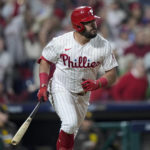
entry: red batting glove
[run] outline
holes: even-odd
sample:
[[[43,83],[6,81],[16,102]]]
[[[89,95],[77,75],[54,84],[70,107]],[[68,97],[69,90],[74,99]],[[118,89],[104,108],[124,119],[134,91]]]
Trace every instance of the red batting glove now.
[[[102,77],[97,80],[86,80],[81,83],[82,87],[83,88],[85,92],[90,91],[97,90],[99,88],[103,88],[107,86],[108,85],[108,81],[107,78],[103,77]]]
[[[45,87],[40,87],[40,88],[37,95],[39,101],[44,101],[45,103],[48,99],[48,97],[47,86],[43,86]]]
[[[87,80],[81,83],[82,87],[83,88],[85,92],[90,91],[96,90],[96,89],[100,88],[99,83],[99,81],[97,80]]]

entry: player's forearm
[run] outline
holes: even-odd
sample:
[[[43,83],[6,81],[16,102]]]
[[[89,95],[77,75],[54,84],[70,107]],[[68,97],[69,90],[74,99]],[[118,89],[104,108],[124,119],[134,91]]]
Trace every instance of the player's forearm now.
[[[39,73],[44,73],[42,72],[49,74],[50,68],[50,64],[44,60],[41,60],[39,69]]]
[[[49,77],[50,65],[49,63],[44,60],[41,60],[39,70],[40,86],[40,87],[45,86],[47,86]]]
[[[102,82],[104,82],[105,86],[104,84],[104,87],[111,86],[115,81],[117,76],[116,69],[117,68],[114,68],[110,70],[105,73],[99,80]],[[106,84],[106,82],[107,82],[107,83]]]

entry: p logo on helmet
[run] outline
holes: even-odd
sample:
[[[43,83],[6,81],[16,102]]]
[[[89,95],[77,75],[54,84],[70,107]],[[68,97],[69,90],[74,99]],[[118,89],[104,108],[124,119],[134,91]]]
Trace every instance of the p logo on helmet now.
[[[93,15],[93,11],[92,8],[89,12],[92,14],[90,15]]]
[[[100,17],[99,17],[95,15],[94,15],[92,7],[88,6],[82,6],[80,7],[76,7],[78,8],[74,9],[71,15],[71,20],[73,27],[76,31],[81,32],[83,31],[85,27],[84,26],[82,23],[83,22],[88,22],[96,19],[100,19]]]

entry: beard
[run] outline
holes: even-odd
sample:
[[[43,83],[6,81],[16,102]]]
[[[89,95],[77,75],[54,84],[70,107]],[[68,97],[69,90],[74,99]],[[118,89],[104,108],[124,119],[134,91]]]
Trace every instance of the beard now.
[[[95,28],[91,30],[89,31],[88,32],[86,28],[81,32],[79,33],[88,39],[91,39],[96,37],[97,35],[97,29]],[[95,33],[91,33],[92,31],[92,30],[96,30],[96,32]]]

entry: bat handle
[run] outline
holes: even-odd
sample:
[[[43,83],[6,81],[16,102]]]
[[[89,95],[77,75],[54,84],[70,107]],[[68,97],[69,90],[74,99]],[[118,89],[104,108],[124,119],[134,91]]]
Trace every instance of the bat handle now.
[[[41,101],[38,101],[38,102],[34,109],[31,113],[29,117],[34,118],[35,115],[38,110],[39,106],[40,108]]]

